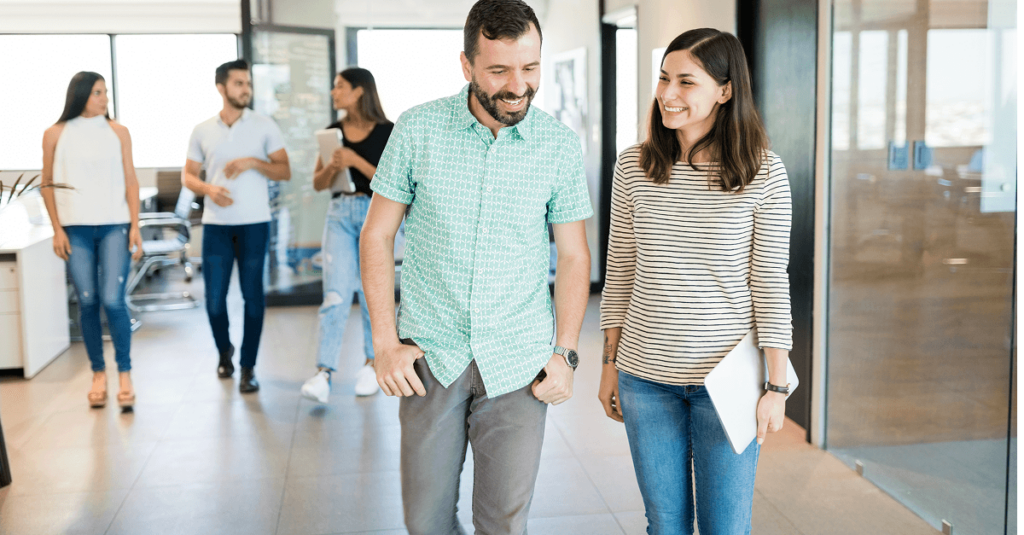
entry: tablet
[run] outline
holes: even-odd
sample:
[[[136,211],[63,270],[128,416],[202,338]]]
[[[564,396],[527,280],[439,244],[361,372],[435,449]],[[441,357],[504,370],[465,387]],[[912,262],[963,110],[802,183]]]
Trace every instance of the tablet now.
[[[325,165],[331,161],[334,151],[342,146],[343,135],[341,129],[337,128],[328,128],[330,129],[319,130],[314,133],[318,143],[320,160]],[[332,193],[354,193],[356,190],[349,169],[345,168],[336,175],[330,188]]]
[[[757,427],[757,406],[760,399],[764,394],[764,385],[767,375],[767,364],[757,343],[756,329],[751,329],[743,338],[706,377],[705,386],[735,454],[741,454],[756,437]],[[791,362],[787,357],[787,378],[790,388],[788,398],[800,383]]]

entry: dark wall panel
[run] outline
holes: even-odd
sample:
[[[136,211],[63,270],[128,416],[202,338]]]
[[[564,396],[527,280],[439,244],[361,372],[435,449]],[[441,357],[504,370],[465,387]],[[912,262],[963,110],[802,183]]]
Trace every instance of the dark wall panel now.
[[[787,402],[787,415],[806,429],[810,429],[811,392],[825,385],[811,384],[814,262],[814,198],[817,37],[817,0],[737,0],[737,32],[748,56],[752,73],[754,94],[768,131],[773,151],[780,156],[788,171],[793,197],[793,221],[791,242],[790,273],[794,335],[791,359],[802,384]]]

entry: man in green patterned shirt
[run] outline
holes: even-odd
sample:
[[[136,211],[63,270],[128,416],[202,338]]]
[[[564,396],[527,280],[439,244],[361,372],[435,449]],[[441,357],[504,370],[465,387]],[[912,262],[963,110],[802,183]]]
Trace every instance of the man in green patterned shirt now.
[[[400,117],[370,185],[375,193],[361,237],[362,278],[371,318],[377,380],[385,394],[400,396],[403,506],[410,535],[464,533],[456,517],[460,474],[469,442],[474,452],[473,522],[478,533],[524,533],[540,459],[547,404],[557,404],[571,398],[575,352],[589,292],[590,257],[583,220],[593,216],[583,168],[580,139],[567,127],[530,105],[540,82],[541,31],[534,11],[521,0],[479,0],[467,17],[462,65],[468,85],[460,94],[414,107]],[[401,279],[402,298],[395,326],[393,239],[405,215],[407,241]],[[558,254],[554,301],[557,320],[557,343],[552,347],[553,323],[548,279],[550,256],[548,224],[552,224]]]

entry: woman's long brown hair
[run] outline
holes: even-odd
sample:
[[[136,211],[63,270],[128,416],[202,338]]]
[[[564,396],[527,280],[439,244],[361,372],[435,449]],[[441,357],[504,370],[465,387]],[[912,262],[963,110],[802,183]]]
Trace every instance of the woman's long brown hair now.
[[[732,94],[730,99],[717,107],[712,128],[683,155],[675,130],[665,127],[657,99],[653,102],[649,116],[648,137],[641,145],[639,163],[648,177],[658,184],[666,184],[669,180],[673,165],[684,158],[691,167],[696,169],[693,162],[694,156],[704,150],[717,165],[718,185],[724,191],[741,191],[754,179],[761,167],[769,146],[769,140],[752,96],[750,76],[744,52],[738,39],[731,34],[708,28],[689,30],[675,38],[667,48],[661,62],[672,52],[687,50],[719,86],[732,82]]]
[[[345,79],[354,89],[362,87],[363,91],[358,104],[360,113],[363,119],[376,124],[386,124],[391,122],[387,118],[381,105],[374,78],[369,70],[357,67],[350,67],[340,72],[339,76]]]

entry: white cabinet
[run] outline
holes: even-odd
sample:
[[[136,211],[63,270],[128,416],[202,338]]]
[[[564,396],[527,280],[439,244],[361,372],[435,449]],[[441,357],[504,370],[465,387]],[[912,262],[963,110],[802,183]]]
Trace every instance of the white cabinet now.
[[[47,226],[33,226],[25,235],[0,243],[0,369],[22,369],[25,377],[32,377],[70,346],[65,266],[64,262],[52,252],[52,230]]]

